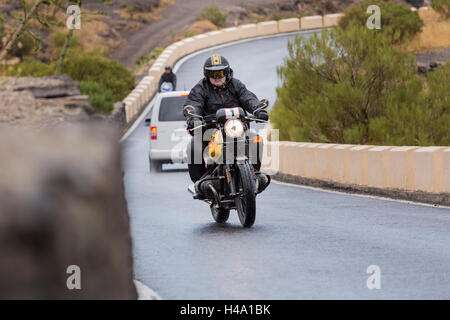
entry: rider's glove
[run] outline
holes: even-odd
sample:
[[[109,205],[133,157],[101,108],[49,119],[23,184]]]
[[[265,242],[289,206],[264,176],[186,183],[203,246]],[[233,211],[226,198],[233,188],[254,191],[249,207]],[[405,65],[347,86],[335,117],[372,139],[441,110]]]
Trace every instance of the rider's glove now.
[[[194,128],[194,121],[195,121],[194,117],[189,117],[187,120],[187,129],[189,130]]]
[[[258,110],[260,111],[256,111],[254,114],[258,119],[262,120],[267,121],[269,118],[268,114],[266,110]]]

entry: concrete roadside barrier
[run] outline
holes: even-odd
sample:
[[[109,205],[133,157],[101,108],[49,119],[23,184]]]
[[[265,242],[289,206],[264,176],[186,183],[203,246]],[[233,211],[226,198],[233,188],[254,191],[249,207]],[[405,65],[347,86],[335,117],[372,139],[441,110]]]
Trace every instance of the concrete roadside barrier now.
[[[385,188],[389,187],[389,157],[388,159],[389,150],[393,147],[387,146],[377,146],[370,148],[367,152],[367,165],[368,175],[367,173],[368,181],[368,185],[374,187]]]
[[[248,25],[243,25],[238,27],[240,40],[241,39],[256,37],[257,35],[257,25],[255,24],[246,24]]]
[[[317,159],[317,173],[316,178],[324,180],[333,180],[331,175],[332,169],[331,170],[332,162],[332,158],[331,149],[337,144],[332,144],[326,143],[328,144],[323,144],[317,148],[316,147]]]
[[[450,148],[446,148],[443,152],[443,192],[448,193],[450,193]]]
[[[208,37],[208,46],[214,46],[223,43],[223,38],[224,36],[222,31],[212,31],[207,33]]]
[[[278,32],[282,33],[283,32],[289,32],[296,31],[300,29],[300,19],[298,18],[290,18],[288,19],[282,19],[278,21]]]
[[[305,166],[306,160],[306,154],[305,150],[307,146],[311,144],[312,143],[297,143],[295,148],[294,157],[295,162],[294,171],[294,175],[302,176],[306,176],[306,164]]]
[[[323,17],[321,16],[309,16],[307,17],[303,17],[301,18],[300,29],[304,30],[307,29],[313,29],[322,28],[323,26]]]
[[[150,67],[148,74],[148,76],[152,76],[154,79],[158,79],[158,81],[159,81],[161,74],[162,76],[163,70],[163,66],[160,65],[156,66],[155,66],[154,65]]]
[[[186,50],[185,43],[181,41],[178,41],[173,44],[173,45],[176,49],[178,59],[179,58],[184,57],[182,56],[186,55]]]
[[[415,189],[430,192],[443,192],[443,170],[444,166],[443,159],[443,151],[447,148],[443,147],[421,147],[413,152],[414,167],[415,185]]]
[[[190,37],[192,38],[187,38],[181,41],[184,43],[184,55],[187,55],[195,51],[195,42],[194,38]]]
[[[318,177],[317,160],[317,148],[321,146],[323,144],[317,143],[312,143],[307,145],[306,145],[304,149],[304,159],[305,177],[312,178],[316,178]]]
[[[229,42],[237,40],[239,40],[239,29],[236,27],[232,27],[230,28],[222,29],[223,35],[223,42]]]
[[[195,51],[200,50],[205,48],[208,47],[209,43],[208,44],[209,39],[207,38],[210,37],[206,34],[199,34],[201,35],[194,36],[195,44]]]
[[[257,34],[258,36],[269,35],[278,33],[278,25],[277,21],[268,21],[264,22],[261,22],[256,24],[257,28]]]
[[[323,17],[323,27],[329,27],[338,25],[339,21],[344,15],[345,14],[339,13],[335,14],[331,14],[325,15]]]
[[[388,154],[389,162],[389,187],[392,188],[410,190],[414,190],[414,165],[413,152],[418,149],[418,147],[410,146],[405,146],[401,147],[395,147],[389,150]]]
[[[284,141],[279,143],[279,147],[280,153],[282,156],[280,159],[280,166],[279,170],[281,173],[290,174],[294,174],[294,172],[296,157],[295,150],[296,152],[296,146],[299,144],[295,142],[286,142]]]
[[[354,145],[348,145],[344,144],[342,145],[337,145],[331,148],[330,152],[331,164],[331,179],[335,181],[346,183],[350,182],[350,148],[354,147]]]
[[[357,145],[349,149],[349,160],[350,164],[349,171],[349,182],[353,184],[360,185],[368,185],[368,174],[367,155],[367,151],[373,146],[367,145]]]

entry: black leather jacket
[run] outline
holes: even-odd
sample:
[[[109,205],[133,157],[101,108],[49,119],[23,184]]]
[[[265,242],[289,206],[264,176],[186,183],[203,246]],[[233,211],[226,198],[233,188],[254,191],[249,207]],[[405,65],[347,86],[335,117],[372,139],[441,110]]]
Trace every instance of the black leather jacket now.
[[[202,116],[213,114],[215,114],[218,109],[225,108],[241,107],[248,112],[251,113],[258,107],[259,101],[256,95],[247,89],[245,85],[239,80],[235,78],[231,78],[223,87],[217,87],[211,84],[210,81],[204,78],[200,81],[192,88],[184,105],[192,105],[195,109],[195,114]]]

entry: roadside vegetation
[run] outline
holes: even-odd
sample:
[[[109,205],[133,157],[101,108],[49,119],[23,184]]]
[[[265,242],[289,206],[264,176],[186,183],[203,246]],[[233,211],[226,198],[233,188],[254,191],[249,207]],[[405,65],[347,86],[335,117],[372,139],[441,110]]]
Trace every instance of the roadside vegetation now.
[[[409,51],[414,53],[423,52],[430,50],[446,47],[450,47],[450,17],[447,17],[433,10],[429,10],[421,15],[424,22],[424,26],[421,32],[416,35],[412,40],[409,46]],[[448,0],[449,4],[450,6],[450,0]]]
[[[402,5],[393,3],[381,4],[391,9],[390,14],[384,14],[387,19],[381,30],[370,30],[365,27],[366,19],[365,13],[368,3],[366,2],[355,8],[349,9],[339,26],[329,31],[324,30],[320,36],[314,35],[309,38],[298,37],[288,45],[289,55],[278,69],[278,74],[284,84],[277,89],[278,99],[270,115],[273,126],[280,130],[280,140],[333,143],[388,145],[450,145],[450,67],[448,63],[425,76],[418,76],[416,58],[407,51],[411,40],[420,33],[422,25],[417,13]],[[396,19],[405,21],[398,26]]]
[[[437,12],[447,19],[450,19],[450,0],[433,0],[432,4],[431,2],[431,7]]]
[[[216,26],[221,28],[226,27],[226,25],[227,15],[221,11],[220,10],[217,6],[213,5],[212,6],[206,7],[197,15],[197,20],[208,20],[214,24]]]
[[[364,27],[371,14],[367,12],[367,7],[373,5],[380,7],[381,13],[381,29],[373,31],[382,33],[389,37],[392,43],[401,43],[410,40],[415,35],[420,32],[423,26],[423,22],[419,17],[418,13],[411,11],[410,7],[393,2],[386,2],[370,0],[366,0],[360,5],[351,7],[345,12],[345,16],[339,21],[339,25],[343,30],[355,25]]]
[[[66,74],[80,83],[80,93],[89,96],[89,101],[98,113],[108,113],[112,111],[114,102],[122,100],[134,88],[134,78],[131,72],[120,63],[107,57],[108,53],[105,47],[86,46],[80,42],[77,36],[78,30],[68,30],[65,26],[66,15],[58,16],[62,8],[66,8],[70,4],[78,4],[82,9],[82,0],[67,1],[63,0],[35,1],[22,1],[22,13],[14,12],[9,20],[5,15],[0,16],[0,39],[8,39],[0,43],[0,50],[3,54],[0,60],[0,75],[19,77],[29,76],[38,77],[60,74]],[[101,11],[91,15],[101,15]],[[85,13],[87,20],[89,19],[89,14]]]

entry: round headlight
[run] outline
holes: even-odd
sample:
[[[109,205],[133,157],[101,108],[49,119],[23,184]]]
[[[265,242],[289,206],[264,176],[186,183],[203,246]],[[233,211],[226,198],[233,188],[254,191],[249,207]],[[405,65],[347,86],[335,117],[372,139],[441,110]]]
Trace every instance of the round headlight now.
[[[244,131],[243,123],[239,120],[235,120],[228,120],[225,124],[224,126],[225,132],[229,137],[237,138],[242,136]]]

